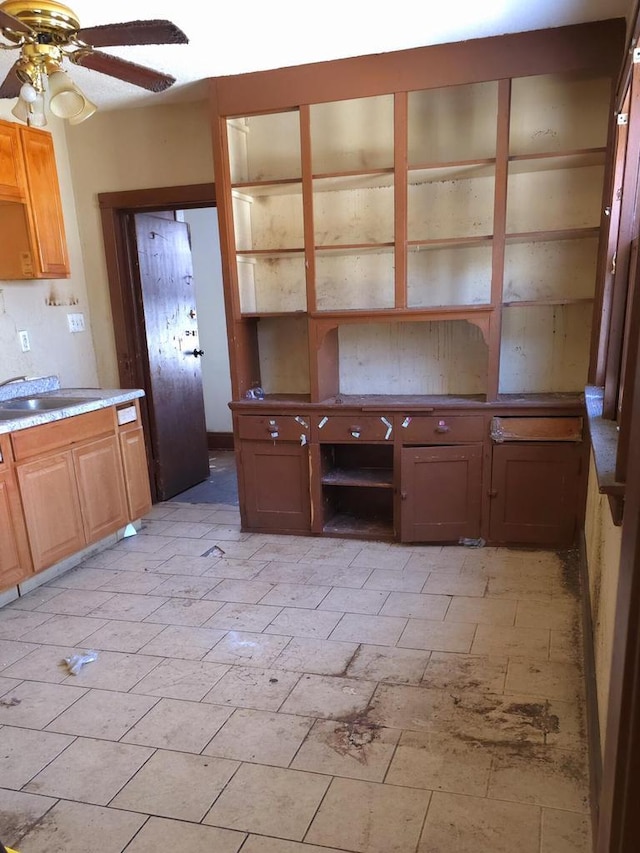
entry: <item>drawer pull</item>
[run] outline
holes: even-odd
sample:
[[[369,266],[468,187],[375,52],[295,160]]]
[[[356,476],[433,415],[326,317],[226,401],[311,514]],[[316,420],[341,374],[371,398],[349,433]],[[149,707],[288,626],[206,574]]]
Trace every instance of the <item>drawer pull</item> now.
[[[436,433],[443,434],[450,432],[450,426],[448,426],[444,420],[440,420],[435,430]]]
[[[361,427],[359,426],[351,426],[349,430],[352,437],[357,439],[360,438],[361,434]]]

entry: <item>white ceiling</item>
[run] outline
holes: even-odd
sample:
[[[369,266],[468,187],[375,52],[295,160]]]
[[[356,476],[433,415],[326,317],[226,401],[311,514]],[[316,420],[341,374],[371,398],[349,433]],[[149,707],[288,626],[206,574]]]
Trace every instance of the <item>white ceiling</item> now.
[[[221,76],[469,39],[572,24],[629,15],[634,0],[459,0],[455,3],[444,0],[392,0],[391,5],[353,0],[325,0],[314,7],[301,0],[244,0],[222,4],[204,1],[199,3],[169,0],[110,0],[101,4],[91,0],[65,0],[78,16],[82,27],[144,19],[169,19],[184,31],[190,42],[184,45],[109,48],[105,50],[123,58],[172,74],[177,82],[164,93],[154,94],[87,69],[71,66],[70,71],[77,85],[103,110],[194,100],[205,96],[204,78]],[[4,78],[17,56],[16,51],[0,51],[0,80]]]

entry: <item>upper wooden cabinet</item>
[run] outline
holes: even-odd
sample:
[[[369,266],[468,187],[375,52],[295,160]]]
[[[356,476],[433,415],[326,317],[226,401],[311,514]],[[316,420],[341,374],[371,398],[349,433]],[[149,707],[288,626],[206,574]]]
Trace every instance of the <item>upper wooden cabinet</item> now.
[[[66,278],[70,275],[62,208],[52,138],[48,132],[38,129],[0,121],[0,229],[3,235],[3,250],[0,256],[0,279],[43,279]]]
[[[259,384],[270,398],[322,402],[338,396],[465,395],[492,402],[506,395],[577,393],[587,381],[612,89],[622,55],[624,24],[616,20],[216,79],[211,82],[214,117],[214,156],[227,302],[234,399],[241,399],[252,384]]]

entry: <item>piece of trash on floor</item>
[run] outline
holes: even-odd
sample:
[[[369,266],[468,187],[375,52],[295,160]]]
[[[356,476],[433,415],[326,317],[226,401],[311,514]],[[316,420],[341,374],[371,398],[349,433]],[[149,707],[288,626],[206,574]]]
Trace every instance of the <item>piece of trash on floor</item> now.
[[[204,557],[214,556],[221,557],[225,555],[225,552],[218,546],[216,545],[204,552],[201,556]]]
[[[460,538],[458,544],[467,547],[471,547],[478,548],[486,546],[486,541],[482,538]]]
[[[12,699],[4,699],[0,700],[0,706],[5,707],[14,707],[20,704],[22,700],[15,697],[10,698]],[[1,853],[1,847],[0,852]]]
[[[85,653],[72,655],[64,659],[64,663],[66,663],[70,674],[77,675],[85,664],[92,662],[98,659],[98,653],[95,651],[90,651]]]
[[[123,532],[123,538],[127,538],[132,536],[137,535],[137,530],[133,524],[129,523],[126,526]]]

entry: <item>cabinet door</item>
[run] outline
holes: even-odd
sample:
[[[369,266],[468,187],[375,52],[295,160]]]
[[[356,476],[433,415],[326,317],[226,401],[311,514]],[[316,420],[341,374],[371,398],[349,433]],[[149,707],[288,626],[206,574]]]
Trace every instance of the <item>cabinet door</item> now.
[[[84,547],[85,543],[82,519],[75,478],[71,452],[62,452],[31,462],[18,465],[16,469],[22,498],[34,567],[36,571],[47,567]]]
[[[19,138],[19,128],[15,123],[7,122],[0,122],[0,199],[21,201],[25,199],[26,191],[26,184]]]
[[[581,464],[583,450],[581,444],[541,444],[497,445],[493,447],[490,525],[489,537],[492,544],[513,544],[555,547],[570,547],[574,542],[580,506]]]
[[[132,521],[140,518],[148,512],[152,505],[144,436],[142,427],[121,432],[119,436],[128,506],[128,520]]]
[[[12,585],[16,584],[25,579],[31,573],[31,564],[18,495],[17,487],[10,471],[0,473],[0,592]]]
[[[20,127],[21,139],[29,192],[29,206],[34,238],[34,248],[37,253],[38,278],[55,278],[68,277],[69,271],[63,216],[52,137],[49,133],[37,129]]]
[[[240,477],[244,498],[240,505],[244,507],[243,524],[250,529],[286,532],[310,531],[310,505],[308,449],[298,444],[265,442],[242,442],[240,454]]]
[[[456,542],[461,538],[478,538],[480,534],[482,464],[482,446],[442,446],[407,448],[402,449],[401,470],[401,540],[405,542]]]
[[[117,437],[112,435],[73,449],[72,453],[75,471],[86,542],[88,544],[103,538],[127,523],[127,507],[119,448]]]

